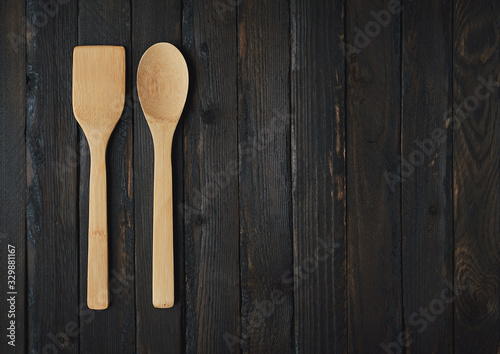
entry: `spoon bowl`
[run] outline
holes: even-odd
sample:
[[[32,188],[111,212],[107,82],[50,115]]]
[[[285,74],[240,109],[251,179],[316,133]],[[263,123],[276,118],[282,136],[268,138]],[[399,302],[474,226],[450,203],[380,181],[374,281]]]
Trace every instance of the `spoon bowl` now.
[[[153,306],[159,308],[171,308],[174,304],[174,273],[173,250],[173,216],[172,183],[171,150],[173,136],[185,104],[187,96],[189,79],[187,64],[184,58],[178,49],[170,43],[157,43],[149,48],[144,54],[139,64],[137,75],[137,86],[138,94],[143,111],[152,135],[154,147],[154,195],[153,218],[153,243],[152,298]]]
[[[168,123],[176,125],[182,113],[186,100],[188,90],[189,78],[187,65],[185,60],[181,53],[176,47],[169,43],[157,43],[148,49],[144,54],[139,64],[137,76],[137,83],[139,99],[147,121],[149,125],[162,124]]]

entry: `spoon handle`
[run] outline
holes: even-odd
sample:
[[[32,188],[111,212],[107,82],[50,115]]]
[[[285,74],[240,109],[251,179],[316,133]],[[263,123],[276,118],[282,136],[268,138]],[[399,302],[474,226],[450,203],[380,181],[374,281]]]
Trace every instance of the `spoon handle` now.
[[[106,144],[100,143],[90,147],[91,157],[89,196],[89,218],[88,241],[88,273],[87,304],[90,309],[101,310],[107,308],[109,303],[108,290],[108,259],[107,214],[106,183],[106,173],[105,160]]]
[[[154,141],[155,156],[154,165],[154,199],[153,222],[153,263],[152,278],[153,306],[157,308],[171,308],[174,304],[174,273],[173,250],[173,214],[171,153],[172,137],[164,132],[159,134],[155,134]]]

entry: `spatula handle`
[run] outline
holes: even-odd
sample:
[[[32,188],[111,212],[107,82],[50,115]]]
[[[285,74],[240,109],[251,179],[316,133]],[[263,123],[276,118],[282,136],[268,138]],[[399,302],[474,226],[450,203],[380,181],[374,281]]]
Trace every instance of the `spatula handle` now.
[[[105,158],[106,146],[103,144],[97,144],[90,147],[91,155],[89,209],[88,256],[88,275],[87,304],[90,309],[101,310],[107,308],[109,303],[108,286],[108,243],[106,181],[106,173]]]
[[[153,227],[153,259],[152,280],[153,306],[157,308],[171,308],[174,304],[174,272],[173,249],[173,215],[172,182],[171,149],[172,141],[170,135],[163,132],[154,135],[155,160],[154,161],[154,194]]]

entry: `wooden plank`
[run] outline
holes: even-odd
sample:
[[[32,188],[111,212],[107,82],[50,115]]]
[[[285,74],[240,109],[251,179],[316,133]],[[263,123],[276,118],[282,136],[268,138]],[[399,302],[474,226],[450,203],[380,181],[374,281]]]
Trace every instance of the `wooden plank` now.
[[[347,217],[348,267],[349,351],[358,353],[381,351],[381,346],[397,341],[402,330],[400,187],[391,190],[384,176],[387,171],[397,170],[400,142],[400,14],[390,14],[388,23],[384,26],[375,20],[371,12],[386,11],[395,2],[390,0],[353,0],[348,3],[346,14],[346,42],[356,50],[346,50],[347,64]]]
[[[91,311],[94,315],[93,321],[83,324],[80,337],[80,349],[85,352],[130,353],[135,352],[135,316],[134,251],[134,215],[132,153],[132,107],[127,105],[108,143],[106,158],[107,173],[108,257],[110,307],[104,311]],[[127,55],[126,74],[126,93],[131,93],[131,64],[130,60],[131,32],[131,10],[129,2],[117,1],[92,1],[80,0],[78,4],[78,45],[120,45],[126,48]],[[90,156],[87,141],[80,129],[80,265],[80,299],[87,312],[87,277],[89,190]]]
[[[242,326],[242,349],[246,352],[288,352],[294,349],[293,326],[293,273],[291,179],[290,120],[290,8],[288,1],[242,1],[238,7],[239,42],[238,119],[239,171],[241,260]]]
[[[291,106],[292,111],[291,132],[293,184],[293,215],[294,263],[300,270],[297,276],[294,297],[295,337],[296,353],[347,353],[347,281],[346,254],[345,131],[345,78],[343,54],[337,40],[344,37],[344,2],[327,0],[320,3],[302,0],[294,0],[291,5],[292,23],[292,57]]]
[[[210,353],[239,352],[240,297],[239,276],[238,170],[237,101],[237,39],[236,12],[234,7],[220,8],[220,2],[206,4],[202,1],[188,0],[183,2],[183,47],[190,71],[190,89],[184,117],[185,175],[185,201],[183,207],[185,213],[186,275],[186,353]]]
[[[89,320],[85,312],[79,313],[79,298],[78,199],[78,170],[70,153],[76,151],[78,144],[77,123],[73,115],[71,93],[72,51],[77,42],[77,9],[76,2],[55,3],[44,8],[39,1],[27,0],[27,36],[28,40],[27,55],[27,118],[26,129],[27,175],[27,205],[28,329],[28,350],[35,353],[63,351],[76,354],[79,350],[80,320]]]
[[[500,280],[500,244],[499,240],[500,228],[500,148],[500,129],[498,115],[500,108],[499,97],[498,70],[500,58],[500,36],[498,26],[498,20],[500,16],[500,4],[496,2],[478,2],[463,0],[456,0],[454,4],[453,18],[454,34],[454,60],[453,87],[454,113],[450,120],[454,133],[453,175],[454,181],[455,287],[458,293],[455,305],[454,332],[456,353],[499,353],[500,347],[500,299],[498,295]]]
[[[453,305],[449,300],[447,285],[453,283],[452,168],[450,161],[452,156],[452,135],[443,117],[451,106],[452,43],[451,24],[451,1],[434,1],[405,2],[402,25],[402,160],[412,168],[402,170],[400,186],[402,194],[403,282],[404,327],[409,336],[406,353],[453,353]],[[425,317],[421,308],[431,312],[430,320]],[[398,343],[393,345],[392,351],[405,348]]]
[[[184,345],[184,336],[182,319],[184,307],[184,256],[183,215],[175,207],[183,201],[183,177],[182,172],[183,164],[182,131],[183,120],[181,119],[174,137],[172,156],[173,175],[174,231],[174,264],[175,306],[170,309],[155,309],[152,305],[152,262],[153,202],[153,173],[154,153],[151,135],[136,94],[136,83],[137,67],[144,52],[152,45],[158,42],[169,42],[180,48],[181,40],[181,0],[160,1],[156,0],[144,2],[133,0],[132,5],[132,43],[133,47],[132,56],[133,68],[132,79],[134,83],[133,102],[128,96],[127,104],[134,106],[134,180],[136,269],[137,353],[152,353],[158,351],[158,348],[168,348],[169,353],[182,353]]]
[[[17,352],[21,353],[26,351],[27,334],[25,297],[26,271],[26,163],[25,129],[26,119],[26,56],[25,23],[24,19],[26,8],[24,2],[14,1],[1,1],[0,6],[0,72],[0,151],[1,157],[0,162],[0,250],[3,270],[0,275],[0,283],[6,297],[4,301],[0,302],[1,326],[5,331],[0,340],[0,351],[5,353],[10,352]],[[6,292],[16,293],[13,301],[7,301],[11,295]],[[12,331],[8,328],[14,328],[14,337],[9,337]]]

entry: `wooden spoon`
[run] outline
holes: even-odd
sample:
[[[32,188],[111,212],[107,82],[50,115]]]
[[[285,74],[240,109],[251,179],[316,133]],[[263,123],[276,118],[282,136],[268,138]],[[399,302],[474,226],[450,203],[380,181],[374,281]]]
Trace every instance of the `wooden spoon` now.
[[[174,304],[174,273],[173,250],[173,212],[172,189],[171,149],[174,132],[184,107],[187,95],[189,78],[187,65],[180,51],[170,43],[157,43],[149,48],[143,55],[139,64],[137,76],[137,88],[140,101],[152,135],[155,153],[154,158],[154,190],[153,235],[153,278],[152,282],[153,306],[157,308],[171,308]]]
[[[74,48],[73,59],[73,106],[74,114],[88,141],[91,157],[89,201],[88,267],[87,305],[90,309],[101,310],[107,308],[109,303],[108,288],[108,260],[106,174],[105,157],[108,140],[123,111],[125,98],[125,51],[123,47],[117,46],[79,46]]]

